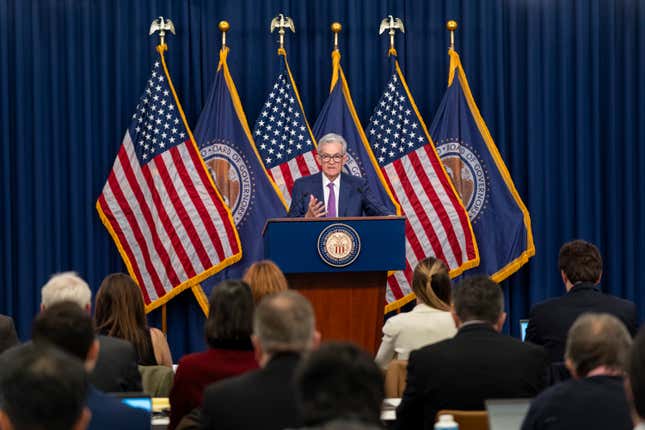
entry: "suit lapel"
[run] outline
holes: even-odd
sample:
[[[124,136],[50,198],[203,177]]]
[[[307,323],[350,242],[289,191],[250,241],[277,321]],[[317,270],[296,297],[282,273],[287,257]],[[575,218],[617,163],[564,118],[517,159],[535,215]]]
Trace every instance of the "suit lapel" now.
[[[340,180],[340,184],[339,205],[338,216],[342,217],[347,216],[347,208],[351,192],[350,181],[346,179],[345,175],[341,174]]]

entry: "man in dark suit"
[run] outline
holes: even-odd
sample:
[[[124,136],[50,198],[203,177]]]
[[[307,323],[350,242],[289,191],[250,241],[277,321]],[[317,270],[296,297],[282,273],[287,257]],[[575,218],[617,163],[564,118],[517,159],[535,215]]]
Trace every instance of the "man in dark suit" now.
[[[435,343],[411,352],[407,369],[407,381],[401,403],[397,409],[397,429],[433,429],[437,412],[442,409],[483,410],[485,399],[506,398],[527,398],[535,396],[544,386],[547,361],[546,354],[542,347],[524,343],[514,338],[499,333],[507,316],[503,310],[503,295],[499,286],[484,275],[465,279],[453,288],[451,313],[459,330],[454,338]]]
[[[372,193],[365,179],[341,172],[348,158],[347,153],[347,143],[342,136],[331,133],[322,137],[318,143],[318,153],[315,158],[322,167],[322,172],[297,179],[293,185],[291,206],[288,213],[288,217],[325,217],[376,216],[390,215],[394,213],[381,204]]]
[[[585,313],[576,320],[569,331],[566,343],[566,365],[574,378],[557,384],[539,394],[532,402],[522,426],[522,430],[538,430],[542,429],[557,430],[607,428],[618,430],[629,430],[633,428],[624,388],[622,377],[631,343],[631,337],[622,323],[612,315],[606,314]]]
[[[257,360],[261,369],[211,384],[204,392],[201,414],[202,429],[235,430],[279,430],[300,425],[302,414],[298,405],[294,375],[302,354],[318,345],[320,336],[315,330],[314,314],[310,303],[301,295],[293,290],[265,297],[256,308],[254,319],[254,329],[253,342]]]
[[[536,305],[530,310],[529,321],[526,333],[526,341],[546,347],[551,362],[562,362],[567,334],[569,329],[578,316],[585,312],[608,313],[615,316],[623,322],[632,336],[637,332],[637,316],[635,304],[626,300],[604,294],[600,291],[599,284],[602,273],[602,259],[598,248],[592,244],[582,240],[576,240],[564,244],[560,250],[558,263],[561,275],[567,294],[561,297],[551,299]]]
[[[68,301],[63,301],[46,307],[34,320],[32,331],[33,343],[38,346],[53,346],[81,360],[84,364],[87,372],[91,372],[95,366],[99,352],[99,343],[95,336],[93,324],[90,316],[74,302]],[[92,416],[88,430],[95,430],[109,429],[132,430],[151,429],[151,418],[150,413],[143,410],[126,406],[116,398],[105,394],[90,384],[88,388],[87,404]]]
[[[632,416],[634,430],[645,430],[645,329],[641,329],[635,338],[628,356],[626,367],[625,389]]]
[[[0,315],[0,353],[18,344],[19,342],[15,328],[12,318],[4,315]]]
[[[137,356],[134,347],[130,342],[117,338],[105,336],[98,336],[100,347],[100,353],[94,370],[89,376],[90,382],[101,391],[108,392],[138,392],[142,390],[141,376],[137,366]],[[67,300],[73,301],[89,314],[91,313],[91,291],[87,283],[74,272],[65,272],[53,275],[41,290],[41,311],[56,303]]]

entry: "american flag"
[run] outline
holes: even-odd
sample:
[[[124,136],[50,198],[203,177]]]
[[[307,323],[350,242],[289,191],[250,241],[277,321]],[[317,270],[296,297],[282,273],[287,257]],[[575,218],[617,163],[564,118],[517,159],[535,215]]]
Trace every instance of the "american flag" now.
[[[367,130],[368,139],[386,180],[407,219],[406,226],[406,270],[389,277],[387,297],[388,304],[411,294],[411,280],[413,269],[420,260],[432,256],[443,260],[451,270],[451,275],[455,276],[478,263],[478,252],[469,218],[440,161],[426,127],[419,113],[396,60],[394,58],[392,75],[379,102],[374,109]]]
[[[318,172],[319,168],[315,159],[315,150],[314,139],[308,124],[299,98],[297,89],[289,68],[284,50],[280,50],[280,71],[260,114],[256,121],[253,133],[257,147],[266,168],[272,178],[279,188],[288,206],[291,201],[291,190],[296,179]]]
[[[101,219],[113,238],[130,273],[140,287],[148,311],[164,303],[174,295],[238,260],[242,256],[238,235],[229,212],[215,188],[202,161],[175,94],[161,53],[159,59],[155,62],[144,93],[139,102],[105,185],[96,205]]]

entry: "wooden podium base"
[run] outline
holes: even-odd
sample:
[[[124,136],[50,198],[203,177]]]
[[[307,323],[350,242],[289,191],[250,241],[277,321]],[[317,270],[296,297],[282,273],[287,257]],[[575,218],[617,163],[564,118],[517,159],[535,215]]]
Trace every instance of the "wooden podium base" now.
[[[374,356],[381,342],[384,313],[387,272],[372,272],[314,273],[296,273],[286,274],[290,287],[300,292],[311,301],[316,315],[316,326],[322,336],[322,340],[343,340],[355,342]]]

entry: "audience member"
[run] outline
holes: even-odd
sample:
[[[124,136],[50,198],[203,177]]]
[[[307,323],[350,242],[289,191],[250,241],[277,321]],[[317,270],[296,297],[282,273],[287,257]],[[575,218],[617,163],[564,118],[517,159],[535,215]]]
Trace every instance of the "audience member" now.
[[[385,369],[393,358],[407,360],[410,351],[454,336],[456,332],[455,323],[450,314],[450,305],[451,283],[448,273],[448,267],[440,260],[430,257],[419,262],[414,271],[412,282],[412,289],[417,299],[417,305],[409,312],[398,314],[388,319],[383,327],[383,339],[375,359],[378,365]]]
[[[384,385],[383,374],[368,354],[353,344],[344,342],[329,342],[321,346],[319,350],[313,352],[304,359],[296,374],[296,380],[305,429],[326,429],[330,427],[347,428],[356,423],[376,429],[381,428],[380,412],[384,395]]]
[[[115,273],[107,276],[102,282],[95,299],[95,312],[94,317],[96,328],[99,334],[123,339],[131,342],[134,346],[138,357],[137,361],[139,365],[147,366],[154,365],[162,365],[171,367],[173,363],[169,345],[163,332],[156,328],[149,328],[146,317],[142,295],[138,286],[129,275],[121,273]]]
[[[12,318],[4,315],[0,315],[0,353],[18,344],[19,342],[13,320]]]
[[[39,345],[56,347],[82,361],[87,372],[91,372],[95,365],[99,352],[100,345],[96,337],[91,317],[73,302],[65,301],[47,307],[35,319],[32,329],[32,339],[34,344]],[[151,417],[149,413],[141,409],[137,409],[126,406],[117,399],[103,393],[90,385],[88,389],[87,404],[92,416],[89,426],[90,430],[110,429],[133,430],[149,429],[151,425]]]
[[[459,330],[454,337],[411,352],[407,369],[407,381],[401,403],[397,409],[397,427],[401,429],[433,429],[436,413],[442,409],[483,410],[485,399],[534,397],[544,386],[547,361],[546,354],[542,347],[526,343],[500,333],[506,317],[503,307],[504,302],[501,288],[486,276],[477,276],[465,279],[453,288],[451,313]]]
[[[98,336],[100,347],[99,357],[93,372],[89,376],[90,383],[100,390],[106,392],[136,392],[142,390],[141,376],[137,367],[136,354],[132,344],[120,339],[103,336]],[[41,310],[61,301],[72,301],[82,308],[89,314],[91,313],[91,305],[92,293],[87,283],[74,272],[66,272],[53,275],[41,290]]]
[[[0,429],[7,430],[83,430],[87,428],[91,415],[89,410],[85,405],[87,393],[87,378],[82,363],[75,358],[53,348],[40,347],[32,344],[13,349],[13,360],[4,362],[0,371]]]
[[[645,430],[645,329],[642,328],[635,338],[628,356],[626,367],[625,389],[635,430]]]
[[[244,274],[243,280],[248,283],[253,294],[254,301],[257,305],[265,295],[277,293],[288,290],[288,284],[284,275],[278,266],[273,262],[269,260],[264,260],[253,263]]]
[[[564,244],[560,250],[558,263],[561,276],[567,292],[564,296],[551,299],[536,305],[530,311],[529,322],[526,333],[526,341],[546,347],[551,362],[562,362],[567,334],[569,329],[575,320],[584,312],[610,313],[620,319],[626,326],[630,334],[634,335],[637,328],[636,306],[629,301],[601,293],[599,285],[602,273],[602,258],[598,249],[595,245],[582,240],[576,240]]]
[[[182,418],[193,409],[201,405],[203,392],[206,386],[214,382],[258,368],[251,340],[254,304],[250,287],[244,281],[228,280],[216,286],[211,293],[209,301],[209,314],[204,328],[206,340],[209,347],[207,351],[186,355],[179,361],[170,395],[170,429],[174,429]]]
[[[565,362],[574,379],[557,384],[544,391],[534,399],[522,426],[522,430],[561,430],[603,428],[621,430],[628,430],[632,428],[630,415],[623,385],[623,373],[631,342],[631,337],[622,323],[612,315],[606,314],[585,313],[576,320],[569,331],[566,343]]]
[[[202,410],[202,428],[224,430],[230,429],[241,430],[250,429],[277,430],[302,425],[300,409],[297,404],[294,374],[302,354],[318,346],[320,335],[315,330],[315,319],[311,304],[301,295],[293,290],[265,297],[255,309],[253,342],[257,359],[261,369],[215,383],[205,390]]]

